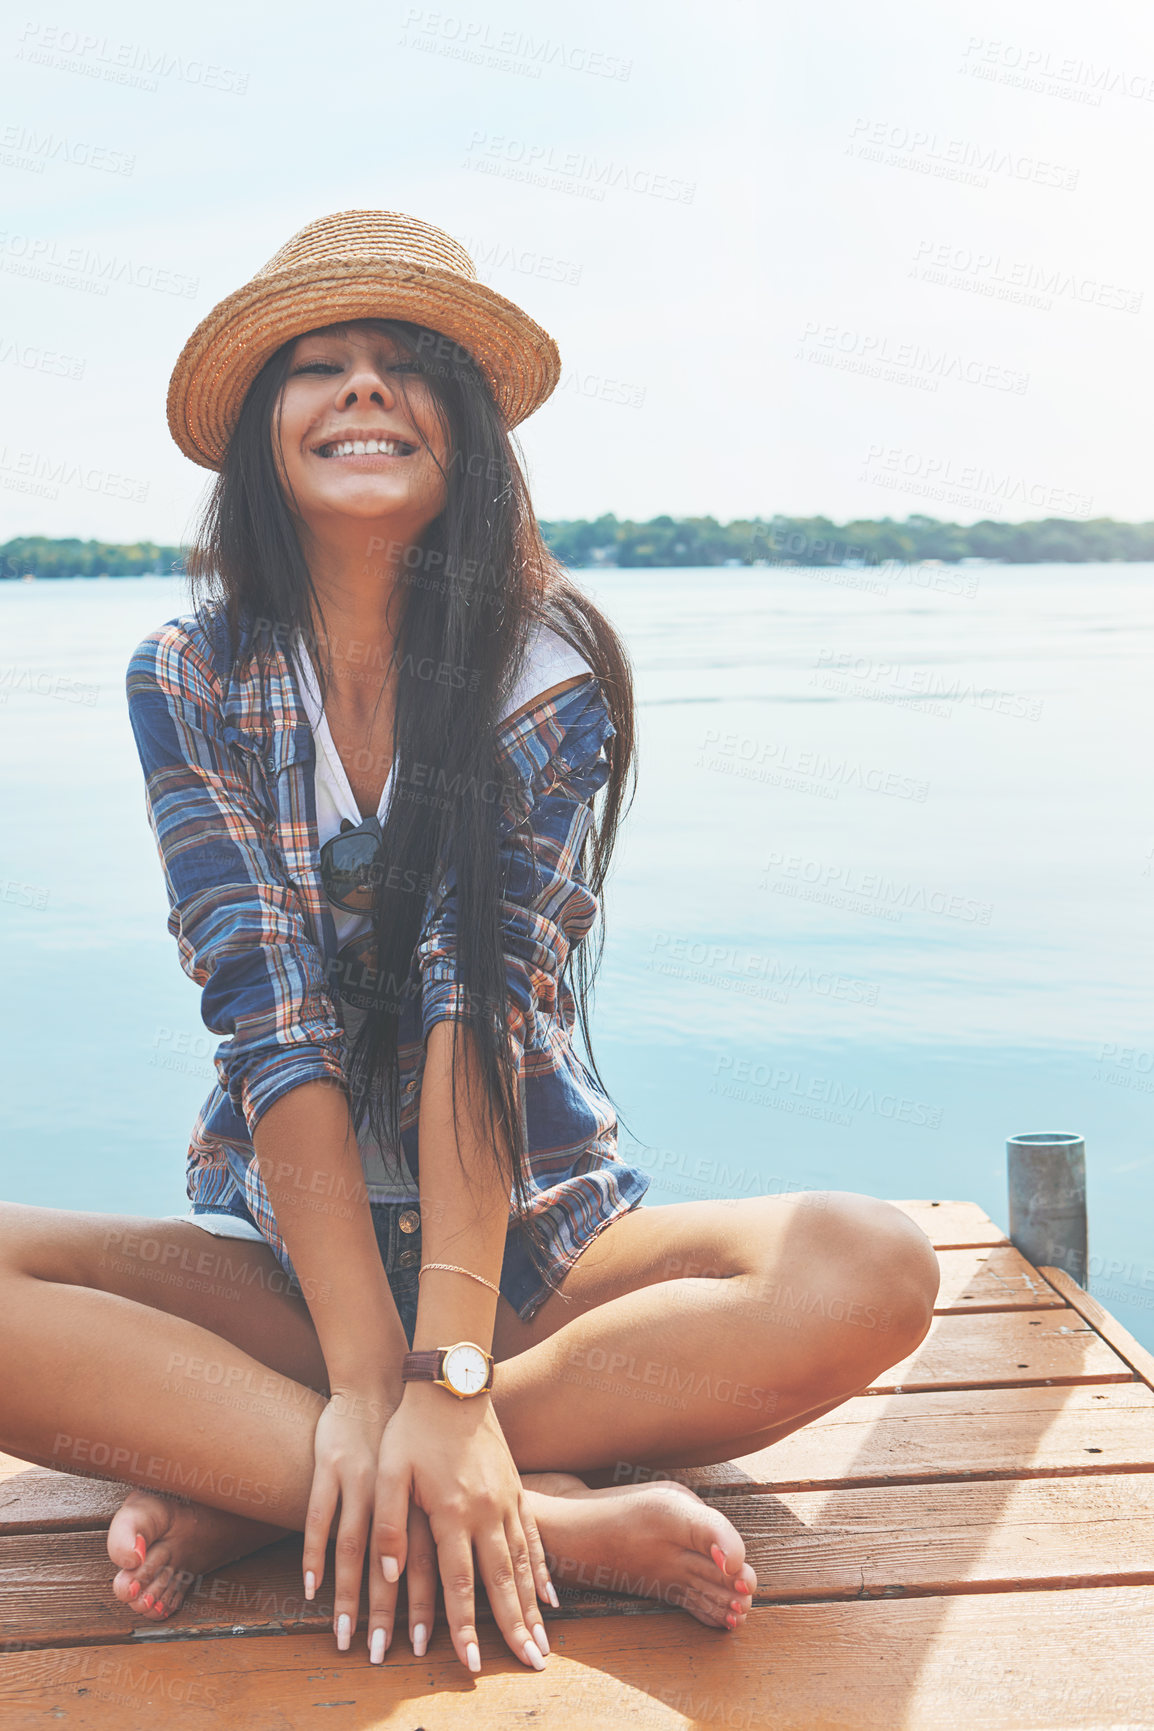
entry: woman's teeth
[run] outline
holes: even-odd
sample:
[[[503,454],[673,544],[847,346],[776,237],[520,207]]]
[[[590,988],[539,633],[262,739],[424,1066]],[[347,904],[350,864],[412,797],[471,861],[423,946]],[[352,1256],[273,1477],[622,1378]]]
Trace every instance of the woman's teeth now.
[[[383,454],[394,456],[404,456],[410,454],[414,447],[397,440],[349,440],[320,446],[319,453],[322,457]]]

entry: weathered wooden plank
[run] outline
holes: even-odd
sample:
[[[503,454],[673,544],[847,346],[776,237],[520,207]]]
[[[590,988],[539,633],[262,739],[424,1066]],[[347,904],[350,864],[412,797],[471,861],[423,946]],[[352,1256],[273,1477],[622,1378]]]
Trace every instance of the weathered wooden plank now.
[[[1038,1270],[1066,1301],[1081,1314],[1149,1387],[1154,1388],[1154,1355],[1131,1335],[1103,1306],[1061,1269],[1052,1266]]]
[[[610,1618],[554,1626],[553,1654],[543,1674],[531,1673],[488,1646],[480,1678],[466,1677],[441,1631],[421,1662],[401,1648],[380,1668],[368,1667],[362,1654],[335,1655],[329,1636],[309,1635],[90,1649],[0,1656],[0,1706],[6,1731],[41,1731],[46,1723],[63,1722],[74,1731],[122,1731],[159,1724],[200,1731],[223,1725],[265,1731],[414,1731],[505,1731],[518,1726],[564,1726],[566,1731],[690,1731],[956,1731],[960,1723],[995,1731],[1099,1731],[1150,1725],[1154,1707],[1154,1590],[1138,1587],[1067,1592],[1059,1600],[1044,1592],[755,1608],[740,1634],[721,1636],[679,1618]]]
[[[108,1557],[103,1531],[12,1534],[0,1537],[0,1641],[45,1646],[137,1640],[144,1631],[179,1627],[181,1634],[216,1633],[223,1629],[294,1630],[332,1628],[332,1553],[317,1598],[310,1603],[302,1597],[301,1536],[290,1536],[223,1568],[195,1578],[179,1612],[165,1624],[148,1623],[113,1597],[110,1584],[115,1571]]]
[[[106,1528],[132,1486],[114,1481],[76,1477],[20,1462],[13,1457],[4,1457],[0,1469],[0,1534],[35,1530],[44,1532]]]
[[[672,1474],[704,1494],[717,1495],[733,1490],[798,1489],[955,1478],[1058,1476],[1110,1471],[1154,1471],[1154,1395],[1140,1382],[1118,1384],[948,1391],[854,1398],[771,1446],[716,1466],[676,1471]]]
[[[757,1602],[1115,1584],[1154,1584],[1154,1473],[1068,1478],[937,1482],[729,1496],[725,1507],[746,1541],[747,1556],[759,1575]],[[112,1598],[108,1584],[112,1573],[98,1533],[16,1535],[0,1540],[0,1639],[54,1647],[136,1640],[144,1629],[164,1628],[182,1634],[331,1628],[331,1583],[312,1604],[304,1602],[300,1584],[300,1539],[287,1539],[195,1583],[184,1607],[165,1625],[146,1624]],[[620,1605],[620,1600],[596,1591],[593,1571],[570,1609],[578,1615]]]
[[[757,1601],[787,1600],[1107,1585],[1154,1584],[1154,1475],[1147,1473],[1054,1479],[960,1482],[779,1493],[732,1498],[726,1507],[746,1542],[747,1555],[758,1575]]]
[[[928,1334],[916,1351],[884,1372],[869,1386],[872,1392],[942,1388],[1017,1386],[1045,1383],[1111,1382],[1133,1380],[1134,1372],[1073,1308],[1033,1311],[935,1316]]]
[[[1013,1246],[986,1246],[966,1249],[944,1249],[937,1252],[941,1271],[941,1285],[935,1305],[935,1314],[990,1312],[1022,1308],[1056,1307],[1064,1301]]]
[[[892,1204],[909,1215],[923,1229],[936,1249],[961,1248],[988,1245],[1003,1245],[1008,1242],[1007,1235],[976,1203],[962,1200],[897,1200]]]

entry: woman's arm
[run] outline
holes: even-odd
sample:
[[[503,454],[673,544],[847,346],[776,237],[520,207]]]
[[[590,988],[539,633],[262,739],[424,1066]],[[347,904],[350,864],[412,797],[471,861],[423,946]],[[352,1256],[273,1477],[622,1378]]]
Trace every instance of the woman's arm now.
[[[432,1028],[427,1044],[419,1116],[420,1176],[423,1262],[461,1266],[496,1286],[499,1282],[510,1213],[511,1173],[505,1150],[499,1162],[480,1127],[486,1120],[483,1089],[461,1023],[443,1021]],[[490,1352],[499,1296],[468,1276],[434,1270],[421,1280],[413,1350],[426,1350],[468,1339]],[[457,1038],[457,1123],[453,1120],[452,1077],[454,1034]]]
[[[315,1081],[281,1097],[262,1117],[253,1136],[256,1155],[279,1228],[301,1283],[324,1357],[331,1392],[366,1399],[385,1399],[394,1407],[401,1394],[400,1372],[407,1344],[373,1230],[361,1160],[344,1089]]]
[[[446,1616],[458,1658],[473,1672],[481,1668],[475,1614],[474,1558],[496,1620],[510,1648],[524,1662],[540,1669],[547,1650],[536,1592],[553,1598],[541,1540],[523,1494],[520,1478],[487,1393],[462,1400],[432,1382],[410,1382],[383,1438],[370,1565],[370,1629],[393,1630],[398,1575],[407,1567],[409,1625],[415,1651],[422,1652],[433,1624],[437,1574],[431,1550],[420,1555],[408,1541],[413,1504],[428,1518],[445,1596]],[[510,1171],[505,1148],[499,1164],[488,1136],[484,1089],[465,1026],[446,1020],[433,1028],[428,1040],[419,1116],[423,1263],[451,1263],[498,1284],[510,1209]],[[432,1268],[420,1284],[414,1350],[444,1348],[466,1339],[490,1351],[498,1295],[467,1275]],[[456,1045],[456,1117],[453,1108],[454,1041]]]
[[[277,1099],[311,1080],[343,1080],[343,1032],[326,985],[324,963],[307,921],[299,890],[289,877],[273,833],[273,816],[258,799],[240,765],[246,747],[224,716],[224,697],[207,641],[193,624],[177,620],[151,634],[135,651],[126,676],[129,714],[145,779],[147,813],[159,848],[170,905],[169,928],[176,937],[183,969],[202,990],[202,1017],[209,1030],[232,1038],[216,1054],[218,1075],[252,1136],[259,1118]]]
[[[174,622],[149,636],[134,653],[128,674],[129,712],[145,777],[148,814],[160,851],[171,908],[169,921],[185,970],[201,988],[205,1026],[232,1039],[217,1053],[218,1074],[247,1127],[285,1248],[302,1285],[323,1352],[332,1395],[316,1428],[314,1477],[306,1537],[306,1598],[322,1579],[326,1545],[338,1496],[341,1506],[334,1613],[338,1630],[342,1613],[355,1622],[380,1436],[399,1395],[404,1336],[375,1241],[344,1085],[343,1032],[327,989],[324,962],[277,843],[273,816],[255,793],[238,754],[254,750],[229,723],[209,644],[195,623]]]
[[[358,1617],[365,1550],[370,1534],[381,1436],[401,1397],[401,1363],[408,1346],[375,1239],[359,1151],[344,1090],[327,1083],[310,1083],[282,1097],[263,1114],[254,1134],[256,1155],[280,1231],[302,1285],[324,1357],[330,1388],[329,1402],[317,1425],[314,1442],[315,1467],[305,1525],[302,1562],[306,1599],[312,1599],[324,1576],[327,1547],[340,1502],[334,1570],[333,1625],[340,1649],[347,1650]]]
[[[432,1528],[454,1647],[472,1671],[480,1665],[474,1613],[474,1555],[497,1622],[511,1649],[529,1664],[542,1664],[537,1592],[556,1603],[535,1525],[521,1494],[519,1478],[487,1395],[461,1401],[432,1383],[410,1384],[383,1440],[372,1549],[382,1567],[370,1569],[370,1625],[392,1630],[396,1577],[408,1558],[409,1622],[417,1651],[430,1625],[435,1579],[426,1558],[414,1559],[404,1536],[409,1497],[427,1512]],[[613,730],[600,692],[590,679],[580,688],[540,702],[501,732],[509,802],[500,819],[503,896],[499,907],[509,996],[509,1041],[518,1065],[536,1017],[556,1014],[558,983],[571,947],[585,935],[597,910],[579,866],[595,793],[608,773],[603,749]],[[467,1008],[457,969],[458,898],[450,873],[418,950],[426,1047],[418,1130],[424,1263],[450,1262],[497,1283],[510,1210],[511,1177],[506,1149],[494,1150],[487,1134],[488,1116],[465,1025]],[[430,1271],[422,1281],[415,1344],[425,1350],[467,1339],[489,1349],[498,1296],[465,1275]],[[451,1094],[453,1042],[456,1035],[459,1115],[454,1123]]]

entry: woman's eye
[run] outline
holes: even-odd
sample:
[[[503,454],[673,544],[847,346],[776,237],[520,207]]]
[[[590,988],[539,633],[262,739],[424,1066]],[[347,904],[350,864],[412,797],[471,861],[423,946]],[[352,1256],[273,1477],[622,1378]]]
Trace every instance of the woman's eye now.
[[[341,367],[336,363],[320,360],[315,360],[299,365],[293,369],[294,374],[314,372],[327,372],[332,373],[342,371]],[[416,362],[409,361],[396,361],[388,364],[388,371],[393,372],[402,372],[415,373],[420,370]]]

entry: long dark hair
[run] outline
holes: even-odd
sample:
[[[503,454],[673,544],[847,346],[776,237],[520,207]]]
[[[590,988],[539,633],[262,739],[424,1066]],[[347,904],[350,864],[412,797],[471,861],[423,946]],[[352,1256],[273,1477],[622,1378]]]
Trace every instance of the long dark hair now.
[[[439,334],[405,321],[361,320],[391,337],[408,364],[425,377],[446,439],[445,506],[406,557],[404,580],[396,586],[394,792],[384,826],[383,872],[373,894],[377,991],[351,1050],[348,1080],[354,1124],[366,1120],[383,1145],[399,1147],[398,1040],[402,1011],[412,998],[414,957],[423,926],[426,888],[450,873],[457,895],[457,978],[484,1095],[485,1125],[520,1216],[528,1203],[525,1140],[516,1069],[508,1043],[506,972],[498,907],[502,892],[497,790],[508,773],[498,764],[495,740],[504,701],[516,686],[531,629],[543,622],[578,650],[600,682],[615,733],[606,746],[609,772],[581,862],[585,881],[599,902],[617,831],[631,798],[634,772],[634,718],[630,661],[616,631],[546,548],[530,500],[518,451],[483,375],[468,353]],[[311,649],[323,691],[329,666],[321,610],[277,468],[272,434],[295,343],[294,337],[271,357],[250,387],[186,564],[197,601],[224,605],[235,635],[245,615],[274,622],[290,644],[298,631]],[[591,988],[604,944],[603,917],[571,951],[565,968],[590,1066],[600,1082],[588,1030]],[[526,1218],[526,1245],[540,1264],[541,1238]],[[453,1107],[456,1116],[460,1045],[454,1028]],[[531,836],[521,826],[519,839],[531,851]],[[434,784],[437,798],[416,791]]]

